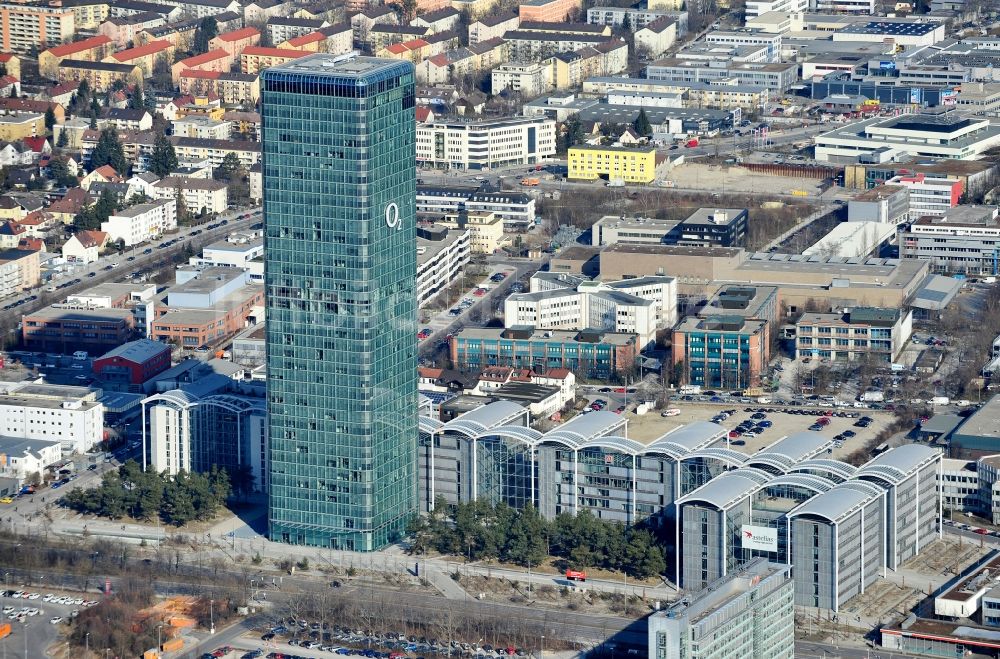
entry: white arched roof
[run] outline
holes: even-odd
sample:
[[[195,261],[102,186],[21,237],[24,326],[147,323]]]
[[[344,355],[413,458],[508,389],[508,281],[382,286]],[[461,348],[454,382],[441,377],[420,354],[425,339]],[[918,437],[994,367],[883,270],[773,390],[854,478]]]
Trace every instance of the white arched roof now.
[[[437,431],[442,432],[457,432],[471,437],[475,437],[493,428],[510,424],[527,413],[527,409],[516,403],[509,401],[497,401],[469,411],[443,424]]]
[[[491,437],[500,437],[508,439],[513,439],[531,447],[537,446],[538,441],[542,436],[541,432],[529,427],[523,426],[502,426],[483,432],[475,437],[476,441]]]
[[[720,510],[727,510],[738,501],[751,495],[771,479],[771,475],[756,469],[737,469],[720,475],[686,495],[676,500],[678,505],[697,501],[709,504]]]
[[[637,441],[617,436],[605,436],[589,440],[581,445],[578,450],[584,450],[590,448],[599,448],[618,452],[629,455],[634,457],[642,454],[646,451],[646,446]]]
[[[854,479],[862,479],[868,477],[873,477],[897,485],[929,463],[941,459],[942,450],[919,444],[905,444],[891,449],[862,465],[854,475]]]
[[[835,476],[842,481],[849,479],[856,473],[857,468],[850,464],[831,459],[823,459],[822,458],[804,461],[794,466],[789,473],[794,473],[812,471],[824,472]]]
[[[422,415],[418,417],[418,428],[421,433],[431,434],[440,428],[445,424],[439,419]]]
[[[613,412],[602,410],[577,416],[559,427],[543,435],[540,442],[555,441],[576,448],[588,441],[595,438],[609,435],[624,427],[626,422],[622,416]]]
[[[689,453],[681,458],[681,461],[697,458],[706,458],[719,460],[733,465],[740,466],[744,464],[748,459],[747,455],[738,451],[731,449],[719,447],[710,447]]]

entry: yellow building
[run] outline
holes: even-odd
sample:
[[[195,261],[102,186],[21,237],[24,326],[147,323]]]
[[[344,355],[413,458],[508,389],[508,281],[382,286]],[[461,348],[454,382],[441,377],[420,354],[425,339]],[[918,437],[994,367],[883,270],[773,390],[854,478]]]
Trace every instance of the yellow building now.
[[[0,63],[6,68],[6,73],[20,80],[21,76],[20,58],[16,54],[10,53],[0,53]]]
[[[308,52],[288,49],[254,46],[244,49],[241,55],[241,72],[247,74],[257,74],[263,69],[281,64],[311,54]]]
[[[0,116],[0,141],[9,142],[45,134],[44,114],[24,113]]]
[[[50,79],[56,78],[60,63],[65,60],[86,61],[99,61],[105,58],[114,46],[112,40],[104,35],[97,35],[88,38],[47,49],[38,55],[38,65],[40,75]]]
[[[439,224],[443,227],[451,229],[468,229],[470,234],[470,249],[471,253],[492,254],[504,243],[503,227],[503,219],[490,212],[478,212],[474,211],[461,214],[455,213],[447,214]]]
[[[103,0],[82,0],[71,4],[70,7],[73,13],[74,19],[74,25],[76,30],[97,30],[98,26],[108,18],[109,14],[109,3]]]
[[[654,147],[631,148],[620,146],[595,146],[583,145],[571,147],[568,152],[568,179],[591,180],[605,178],[611,181],[622,181],[626,183],[649,184],[655,179],[656,155]]]
[[[65,59],[58,66],[58,79],[60,83],[75,81],[87,80],[92,90],[101,93],[108,91],[115,80],[121,80],[128,86],[143,85],[143,77],[141,68],[135,65],[107,62],[95,62]]]

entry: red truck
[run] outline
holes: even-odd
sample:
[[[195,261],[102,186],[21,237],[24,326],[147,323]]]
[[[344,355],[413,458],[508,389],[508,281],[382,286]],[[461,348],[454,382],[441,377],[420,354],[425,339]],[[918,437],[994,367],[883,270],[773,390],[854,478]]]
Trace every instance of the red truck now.
[[[699,141],[696,137],[687,141],[686,146],[687,148],[691,148],[696,147],[699,145]]]

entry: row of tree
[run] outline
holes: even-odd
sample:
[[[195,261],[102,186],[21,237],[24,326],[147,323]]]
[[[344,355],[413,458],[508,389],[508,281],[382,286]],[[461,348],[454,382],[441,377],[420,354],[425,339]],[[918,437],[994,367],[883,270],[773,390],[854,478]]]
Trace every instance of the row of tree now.
[[[645,578],[666,572],[665,549],[649,530],[601,520],[586,510],[574,515],[564,512],[551,521],[543,519],[535,508],[530,504],[519,510],[504,503],[495,504],[482,500],[452,506],[439,497],[431,514],[412,519],[409,530],[412,540],[411,550],[416,553],[431,551],[465,557],[471,560],[497,560],[525,566],[538,565],[550,557],[558,558],[570,569],[597,568],[624,572],[635,578]]]
[[[86,490],[75,488],[62,499],[61,504],[78,512],[117,519],[126,517],[146,521],[158,519],[164,523],[180,526],[190,521],[212,519],[231,494],[230,480],[226,471],[214,468],[208,474],[181,472],[173,476],[155,471],[151,466],[144,470],[131,459],[115,471],[106,473],[98,487]]]

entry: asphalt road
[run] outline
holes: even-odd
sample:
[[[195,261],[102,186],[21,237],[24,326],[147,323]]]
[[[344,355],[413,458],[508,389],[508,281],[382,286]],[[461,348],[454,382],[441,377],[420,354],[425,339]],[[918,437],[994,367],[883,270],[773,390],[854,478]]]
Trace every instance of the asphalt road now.
[[[135,246],[120,254],[106,255],[93,264],[77,266],[73,272],[54,277],[51,281],[18,296],[12,296],[3,300],[4,306],[36,295],[36,299],[20,305],[8,312],[24,315],[48,304],[63,300],[69,295],[84,291],[99,283],[121,281],[129,274],[146,269],[157,268],[168,262],[189,243],[197,252],[204,245],[223,239],[232,232],[246,229],[253,224],[262,221],[260,206],[251,209],[231,211],[206,224],[189,227],[181,227],[176,233],[164,235],[159,241]],[[59,285],[78,279],[79,282],[52,292],[45,290],[50,284]],[[177,239],[178,243],[166,248],[157,247],[162,242]],[[208,230],[207,225],[226,220],[227,224]],[[249,214],[249,218],[241,220],[236,218],[244,214]],[[118,265],[111,270],[105,268],[114,264]],[[148,249],[153,251],[149,254],[142,253]]]

